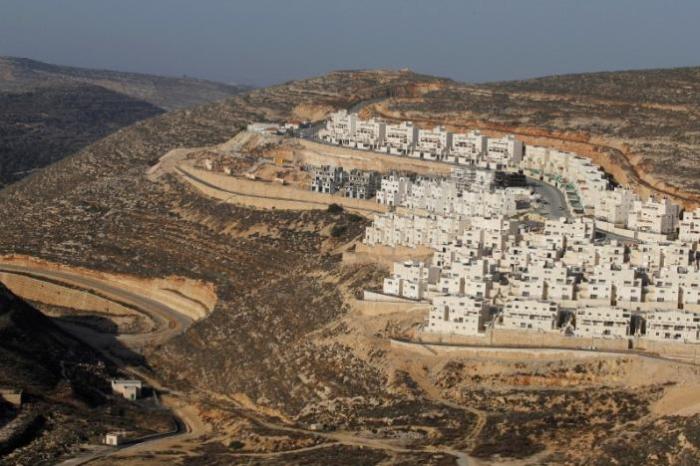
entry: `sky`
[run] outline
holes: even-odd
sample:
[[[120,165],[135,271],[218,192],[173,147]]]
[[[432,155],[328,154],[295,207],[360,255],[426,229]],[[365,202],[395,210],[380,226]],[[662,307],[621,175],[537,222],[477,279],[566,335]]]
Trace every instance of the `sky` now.
[[[316,75],[339,69],[402,68],[468,82],[496,81],[577,72],[700,65],[700,0],[689,0],[246,0],[0,0],[0,55],[19,56],[57,64],[177,76],[185,75],[225,82],[263,86]]]

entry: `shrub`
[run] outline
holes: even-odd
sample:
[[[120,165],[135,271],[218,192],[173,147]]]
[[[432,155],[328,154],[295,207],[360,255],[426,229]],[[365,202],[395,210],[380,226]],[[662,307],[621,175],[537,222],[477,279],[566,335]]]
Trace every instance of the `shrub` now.
[[[333,203],[328,206],[327,211],[328,212],[333,214],[337,214],[343,212],[344,210],[342,206],[338,204],[334,203]]]
[[[243,442],[236,440],[234,440],[229,443],[229,448],[234,450],[238,450],[242,449],[245,445]]]
[[[332,237],[336,238],[342,236],[347,230],[347,226],[345,225],[341,225],[337,224],[332,227],[332,228],[330,233]]]

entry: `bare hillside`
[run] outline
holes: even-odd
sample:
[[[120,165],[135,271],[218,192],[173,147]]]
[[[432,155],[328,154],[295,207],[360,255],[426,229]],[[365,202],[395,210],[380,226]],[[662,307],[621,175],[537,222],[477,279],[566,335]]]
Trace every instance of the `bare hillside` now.
[[[515,133],[528,144],[553,146],[587,155],[614,175],[621,182],[632,186],[646,194],[655,192],[672,197],[688,206],[700,205],[699,163],[700,145],[700,68],[678,68],[553,76],[529,80],[476,85],[453,84],[416,98],[399,98],[377,103],[371,111],[388,118],[412,119],[421,124],[445,124],[454,128],[479,128],[494,134]]]
[[[211,426],[197,437],[178,440],[166,448],[122,453],[119,464],[479,464],[508,459],[514,464],[696,464],[699,460],[698,414],[690,413],[679,422],[677,406],[657,405],[682,380],[697,380],[694,367],[644,359],[635,355],[593,357],[583,360],[549,360],[537,354],[513,360],[405,350],[389,338],[409,334],[423,319],[418,312],[386,316],[365,315],[352,306],[358,290],[378,285],[386,272],[379,266],[348,265],[341,261],[341,251],[359,237],[367,220],[342,210],[255,210],[210,199],[173,174],[150,180],[146,171],[168,152],[180,148],[204,148],[227,141],[249,121],[321,118],[326,112],[365,101],[372,104],[368,111],[396,118],[409,116],[421,124],[480,125],[492,131],[513,131],[539,141],[585,149],[584,153],[616,163],[629,155],[615,141],[633,141],[632,128],[610,116],[611,105],[585,97],[547,99],[496,87],[470,86],[408,72],[348,71],[249,92],[218,103],[163,114],[124,128],[0,192],[0,218],[4,218],[0,252],[37,256],[54,262],[149,277],[180,275],[213,284],[219,299],[212,313],[172,340],[146,352],[146,362],[158,377],[184,393],[201,423]],[[644,102],[618,104],[623,117],[646,108],[657,119],[669,114]],[[640,138],[671,143],[673,135],[646,128]],[[588,129],[568,133],[562,128],[580,121]],[[669,117],[669,127],[677,128],[684,119]],[[643,175],[622,166],[616,174]],[[104,458],[94,464],[114,464],[116,458]],[[679,183],[691,175],[678,173]]]
[[[233,86],[187,78],[171,78],[139,74],[56,66],[22,58],[0,57],[0,170],[0,187],[18,180],[43,167],[71,154],[121,128],[172,109],[182,108],[222,99],[246,90],[244,86]]]

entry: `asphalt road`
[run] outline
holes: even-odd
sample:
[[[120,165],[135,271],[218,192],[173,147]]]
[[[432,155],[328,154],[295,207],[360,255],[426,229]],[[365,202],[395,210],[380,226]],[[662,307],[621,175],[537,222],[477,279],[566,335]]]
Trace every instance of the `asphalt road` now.
[[[565,195],[554,186],[538,179],[527,177],[528,184],[540,195],[542,199],[547,201],[539,211],[551,219],[557,219],[561,217],[571,218],[572,214],[565,199]],[[320,127],[320,123],[316,123],[313,127],[300,130],[297,136],[303,139],[309,140],[313,142],[334,147],[341,147],[347,150],[362,152],[371,152],[385,155],[388,157],[403,157],[384,153],[340,146],[325,142],[315,138],[315,134]],[[465,166],[450,162],[442,161],[426,161],[430,163],[441,164],[456,167]]]
[[[149,344],[159,344],[182,332],[192,324],[193,319],[157,301],[137,294],[106,281],[82,276],[68,272],[60,271],[48,271],[39,268],[5,264],[0,264],[0,272],[12,273],[26,276],[37,279],[43,279],[81,289],[89,293],[94,292],[105,298],[133,307],[146,314],[154,320],[157,327],[156,331],[143,334],[120,335],[116,338],[127,347],[134,348],[139,348]]]
[[[44,280],[81,289],[89,293],[95,293],[104,298],[109,299],[121,304],[126,304],[148,315],[156,322],[157,330],[145,334],[127,335],[118,335],[117,340],[128,348],[137,349],[149,344],[160,344],[182,332],[192,324],[192,319],[157,301],[137,294],[106,281],[82,276],[65,271],[49,271],[38,268],[4,264],[0,264],[0,272],[22,275],[40,280]],[[61,466],[78,466],[119,453],[146,447],[155,448],[162,442],[171,441],[171,437],[183,438],[194,435],[192,427],[182,414],[178,413],[174,415],[176,427],[173,431],[152,435],[131,441],[127,444],[116,447],[101,446],[60,463]],[[99,351],[103,350],[104,344],[115,345],[113,335],[105,336],[93,331],[65,328],[69,331],[74,331],[76,336]]]
[[[554,186],[543,181],[528,177],[528,182],[533,188],[536,193],[540,194],[541,198],[547,202],[542,210],[547,210],[547,216],[551,219],[556,219],[562,217],[571,218],[571,213],[565,199],[565,195]]]

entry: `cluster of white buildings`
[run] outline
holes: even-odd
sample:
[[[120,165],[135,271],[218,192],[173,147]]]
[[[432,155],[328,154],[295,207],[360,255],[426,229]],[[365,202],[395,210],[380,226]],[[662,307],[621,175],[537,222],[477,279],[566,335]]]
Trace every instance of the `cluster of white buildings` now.
[[[659,199],[652,197],[645,200],[640,199],[636,194],[627,189],[619,187],[611,191],[607,191],[600,196],[595,205],[594,212],[595,217],[601,222],[605,222],[608,228],[612,227],[621,230],[627,229],[641,237],[651,238],[655,236],[662,241],[675,234],[679,228],[681,221],[681,210],[679,205],[675,204],[668,199]],[[693,220],[695,213],[691,212],[686,214],[688,221],[684,223],[684,234],[691,234],[696,228]]]
[[[523,143],[510,135],[500,138],[489,138],[477,131],[466,133],[453,133],[440,126],[430,129],[417,128],[412,122],[388,123],[376,118],[364,120],[354,113],[349,113],[344,109],[330,115],[325,128],[319,131],[318,137],[326,142],[353,148],[383,152],[388,154],[437,161],[445,161],[465,165],[475,165],[487,168],[517,167],[523,158],[524,148]]]
[[[392,276],[384,281],[383,293],[414,300],[427,300],[433,302],[426,329],[432,332],[462,335],[484,335],[487,326],[515,330],[562,333],[585,337],[637,337],[655,340],[700,342],[700,272],[696,243],[679,241],[622,244],[615,241],[604,243],[595,242],[595,220],[591,218],[548,220],[541,231],[528,231],[516,221],[502,216],[461,218],[438,215],[426,217],[392,214],[376,216],[374,225],[367,228],[365,243],[395,246],[431,246],[434,250],[431,264],[409,261],[395,264]]]
[[[643,199],[629,189],[618,187],[609,190],[609,179],[602,170],[588,159],[576,154],[543,147],[528,146],[520,167],[532,176],[537,176],[550,182],[564,192],[573,211],[579,214],[590,214],[597,219],[599,229],[633,239],[664,241],[673,237],[679,229],[681,208],[668,199],[658,199],[653,197]],[[695,222],[689,231],[695,228],[695,239],[700,231]]]
[[[395,174],[384,176],[376,193],[376,202],[405,209],[375,216],[373,224],[367,228],[364,241],[368,245],[416,247],[426,246],[435,250],[430,263],[411,261],[397,263],[382,287],[385,294],[433,303],[427,323],[427,331],[461,335],[484,335],[487,327],[562,334],[584,337],[639,338],[663,341],[700,342],[700,266],[698,248],[700,241],[700,211],[684,212],[668,199],[642,198],[625,188],[610,189],[610,178],[589,159],[573,153],[523,144],[512,136],[490,139],[477,131],[454,134],[442,127],[419,129],[410,122],[390,124],[378,119],[362,120],[355,114],[342,111],[333,114],[317,136],[329,143],[401,156],[454,163],[458,167],[449,179],[411,178]],[[521,170],[560,189],[575,217],[571,219],[547,220],[542,229],[533,230],[513,219],[533,198],[527,187],[494,190],[494,172],[483,168]],[[623,242],[596,240],[597,229],[630,241]]]
[[[494,172],[470,168],[454,169],[452,175],[449,179],[419,177],[414,179],[398,174],[387,175],[381,180],[381,184],[376,193],[376,202],[390,206],[404,207],[422,215],[436,214],[445,216],[454,215],[462,217],[475,216],[489,216],[502,214],[512,216],[528,208],[533,200],[529,188],[513,187],[502,189],[493,189]]]

